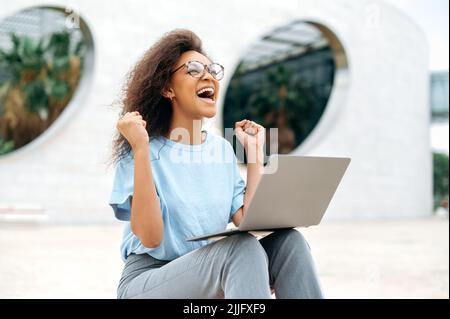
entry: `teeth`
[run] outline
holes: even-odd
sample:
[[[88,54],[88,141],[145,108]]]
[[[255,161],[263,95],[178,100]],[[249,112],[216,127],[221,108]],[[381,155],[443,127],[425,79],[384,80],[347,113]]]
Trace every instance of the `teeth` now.
[[[197,95],[198,95],[206,91],[208,91],[212,92],[213,95],[214,93],[214,89],[210,87],[207,87],[202,89],[198,91],[197,90]]]

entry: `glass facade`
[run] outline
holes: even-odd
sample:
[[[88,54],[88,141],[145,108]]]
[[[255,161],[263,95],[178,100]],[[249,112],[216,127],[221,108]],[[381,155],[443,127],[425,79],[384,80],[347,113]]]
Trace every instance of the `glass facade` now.
[[[430,95],[430,102],[433,122],[448,122],[449,116],[449,76],[448,72],[437,72],[431,74]]]

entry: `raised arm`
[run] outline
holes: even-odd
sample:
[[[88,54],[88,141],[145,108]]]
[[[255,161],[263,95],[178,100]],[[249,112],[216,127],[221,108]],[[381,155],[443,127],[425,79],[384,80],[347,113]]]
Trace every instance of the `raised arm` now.
[[[244,197],[244,206],[240,208],[232,218],[233,223],[238,226],[243,216],[246,212],[250,204],[260,180],[263,172],[263,167],[264,155],[263,148],[265,137],[265,128],[249,120],[243,120],[236,123],[236,133],[237,137],[244,146],[247,157],[247,178],[246,191]]]
[[[159,246],[163,238],[163,223],[161,209],[152,176],[148,145],[149,141],[148,133],[145,129],[146,124],[141,115],[137,112],[131,112],[124,115],[118,122],[117,127],[120,133],[127,139],[131,146],[134,156],[134,190],[131,205],[131,217],[130,222],[132,231],[139,239],[144,247],[153,248]]]

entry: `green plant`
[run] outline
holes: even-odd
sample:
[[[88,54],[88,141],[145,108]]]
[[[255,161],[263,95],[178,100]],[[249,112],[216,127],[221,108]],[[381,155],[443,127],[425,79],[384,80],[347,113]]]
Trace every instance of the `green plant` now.
[[[5,144],[12,140],[13,149],[18,148],[28,143],[39,135],[54,122],[67,104],[74,92],[79,81],[85,50],[84,42],[80,40],[74,40],[70,32],[64,31],[46,35],[36,41],[25,35],[21,36],[14,34],[10,35],[12,47],[8,50],[0,49],[0,70],[3,75],[3,79],[0,83],[0,137]],[[9,146],[8,151],[12,150]]]
[[[324,107],[314,95],[313,91],[302,79],[294,77],[293,73],[282,64],[277,64],[273,68],[259,72],[258,80],[249,82],[241,72],[239,66],[230,84],[230,93],[226,98],[225,104],[236,106],[231,113],[224,116],[226,127],[233,127],[234,121],[244,118],[251,118],[267,128],[278,128],[278,153],[283,154],[291,151],[306,138],[319,119]],[[270,132],[267,136],[267,143],[270,138]]]
[[[4,142],[0,137],[0,155],[2,155],[8,153],[13,149],[14,149],[14,145],[13,141]]]
[[[449,197],[449,156],[443,153],[433,152],[433,183],[434,205],[435,209],[440,206],[443,199],[448,201]]]

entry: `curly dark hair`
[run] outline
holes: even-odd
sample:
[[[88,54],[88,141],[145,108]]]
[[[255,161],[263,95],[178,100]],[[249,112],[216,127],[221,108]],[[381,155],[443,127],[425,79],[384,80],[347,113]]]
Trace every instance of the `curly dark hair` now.
[[[168,134],[170,127],[173,112],[171,100],[162,95],[163,91],[169,83],[171,78],[171,71],[180,57],[184,52],[193,50],[207,56],[203,50],[202,46],[202,42],[198,36],[190,30],[182,29],[175,29],[163,35],[153,46],[148,49],[132,69],[127,75],[122,91],[120,102],[121,110],[120,117],[129,112],[138,111],[147,123],[146,129],[151,139],[155,137]],[[126,139],[117,131],[113,141],[112,163],[116,164],[121,159],[126,156],[131,152],[131,147]]]

